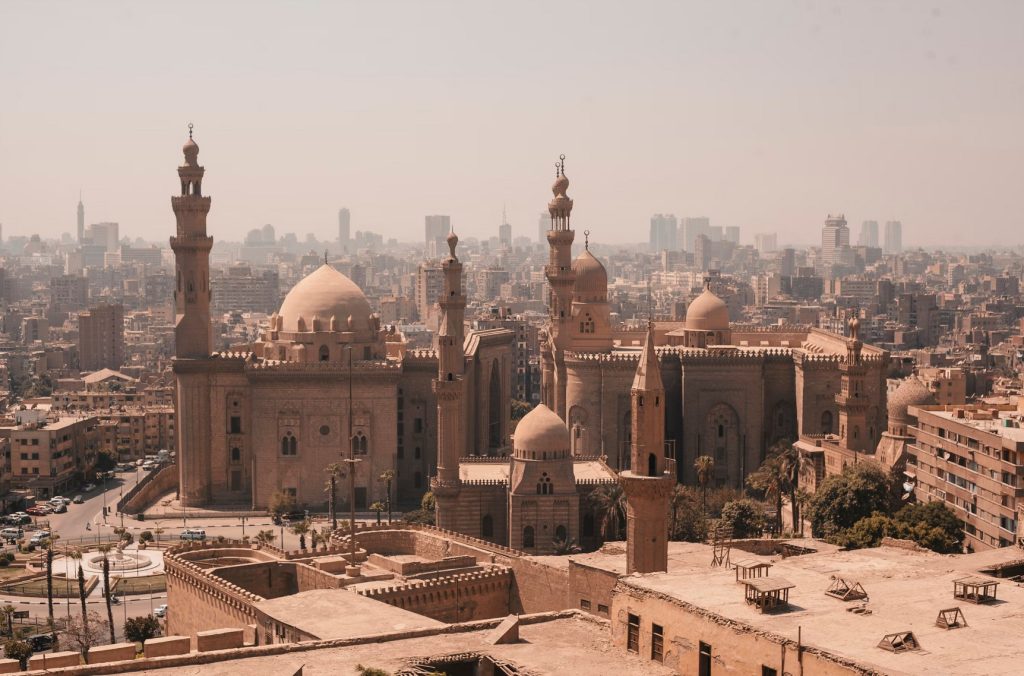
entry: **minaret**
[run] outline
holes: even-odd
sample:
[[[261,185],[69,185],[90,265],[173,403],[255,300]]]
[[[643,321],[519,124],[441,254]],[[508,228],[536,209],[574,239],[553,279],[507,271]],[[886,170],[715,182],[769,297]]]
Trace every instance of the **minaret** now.
[[[83,243],[84,237],[85,215],[85,209],[82,200],[81,191],[80,194],[80,199],[77,208],[77,240],[80,245]]]
[[[847,341],[847,355],[845,360],[840,363],[841,381],[840,392],[834,397],[839,409],[840,436],[844,447],[856,453],[873,452],[875,443],[870,437],[867,415],[869,401],[865,391],[865,384],[867,368],[862,359],[862,343],[859,338],[859,320],[854,318],[849,323],[850,337]]]
[[[570,218],[573,202],[567,195],[569,183],[564,170],[565,155],[561,155],[556,167],[556,179],[552,187],[553,197],[548,206],[552,226],[547,234],[550,250],[549,262],[545,269],[545,274],[551,288],[549,299],[550,333],[552,347],[553,367],[543,373],[554,378],[554,387],[546,386],[543,391],[553,392],[554,401],[544,402],[562,418],[566,420],[566,397],[567,381],[565,361],[565,352],[570,343],[571,304],[576,272],[572,268],[572,246],[575,232],[570,228]]]
[[[463,320],[466,301],[462,291],[462,265],[456,256],[457,236],[451,231],[447,238],[450,254],[442,264],[444,276],[444,294],[437,300],[442,316],[438,336],[438,376],[433,385],[437,402],[438,458],[437,474],[431,482],[436,505],[436,524],[442,528],[456,530],[457,507],[456,503],[460,489],[459,472],[459,460],[464,455],[465,435],[463,408],[464,387],[463,378],[465,361]]]
[[[645,573],[667,571],[668,507],[674,485],[674,460],[666,458],[664,450],[665,391],[660,372],[660,364],[654,347],[653,324],[649,323],[645,344],[638,365],[631,390],[632,435],[630,469],[620,472],[620,479],[627,501],[627,574],[635,572]]]
[[[176,356],[180,358],[205,358],[210,356],[212,343],[210,311],[211,293],[209,283],[209,255],[213,242],[206,232],[206,218],[210,208],[210,198],[202,195],[202,181],[204,169],[197,161],[199,148],[192,138],[192,125],[189,123],[189,138],[183,148],[185,164],[178,168],[181,185],[181,195],[172,197],[172,207],[176,217],[176,236],[170,237],[170,245],[175,255],[176,267],[176,325],[175,332]]]

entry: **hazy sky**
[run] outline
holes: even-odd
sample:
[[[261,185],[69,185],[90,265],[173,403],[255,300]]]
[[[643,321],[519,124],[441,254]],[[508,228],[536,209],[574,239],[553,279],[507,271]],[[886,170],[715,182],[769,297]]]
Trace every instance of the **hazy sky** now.
[[[557,154],[566,153],[577,232],[589,227],[596,242],[644,241],[652,212],[710,216],[713,224],[742,226],[745,243],[758,231],[778,231],[783,241],[814,242],[827,212],[846,212],[855,239],[863,219],[901,219],[908,243],[1024,243],[1020,203],[1024,133],[1024,2],[905,2],[717,1],[705,2],[482,2],[58,2],[1,0],[0,5],[0,217],[5,235],[74,232],[78,190],[83,189],[88,221],[119,220],[122,234],[163,239],[174,229],[170,204],[188,121],[194,121],[213,205],[208,223],[213,237],[237,239],[264,222],[283,230],[335,238],[337,208],[350,207],[354,229],[370,229],[405,240],[421,240],[425,213],[449,213],[459,233],[494,235],[505,203],[515,235],[535,236],[538,213],[545,209]]]

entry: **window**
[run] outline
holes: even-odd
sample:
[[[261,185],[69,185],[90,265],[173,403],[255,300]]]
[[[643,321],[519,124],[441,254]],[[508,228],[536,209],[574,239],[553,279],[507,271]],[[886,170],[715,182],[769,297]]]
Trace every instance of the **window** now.
[[[589,611],[591,610],[591,604],[590,600],[586,599],[580,599],[580,607],[582,610]]]
[[[712,648],[710,645],[703,642],[699,642],[699,663],[698,676],[711,676],[712,654]]]
[[[493,537],[494,526],[493,523],[493,518],[489,513],[482,518],[481,528],[481,532],[483,537]]]
[[[537,485],[537,495],[548,495],[553,494],[553,487],[551,481],[546,472],[543,472],[541,478]]]
[[[417,416],[414,420],[414,433],[418,434],[423,432],[423,419]]]
[[[368,451],[368,440],[364,433],[360,431],[352,438],[352,449],[354,454],[359,455],[365,455]]]
[[[627,650],[631,652],[638,653],[639,651],[639,633],[640,617],[629,613],[628,617],[627,640]]]
[[[240,462],[241,459],[240,455],[241,453],[239,448],[235,447],[231,449],[231,461],[234,463]]]
[[[417,447],[414,448],[414,458],[416,459],[420,459],[421,457],[421,448],[417,446]]]
[[[535,546],[534,537],[534,530],[532,526],[526,526],[523,530],[523,548],[532,548]]]
[[[555,532],[555,540],[564,542],[567,541],[567,531],[564,525],[557,525]]]
[[[230,434],[242,434],[241,423],[241,416],[230,416]]]
[[[597,608],[599,613],[601,613],[608,614],[609,610],[608,606],[603,604],[598,604]]]
[[[319,349],[319,362],[328,362],[330,359],[330,353],[328,345],[322,345]]]
[[[663,662],[664,658],[663,627],[652,623],[651,660],[659,662]]]
[[[762,665],[761,674],[763,676],[777,676],[777,670],[768,666]]]
[[[297,455],[297,439],[291,431],[287,431],[281,440],[281,455],[286,456],[293,456]]]

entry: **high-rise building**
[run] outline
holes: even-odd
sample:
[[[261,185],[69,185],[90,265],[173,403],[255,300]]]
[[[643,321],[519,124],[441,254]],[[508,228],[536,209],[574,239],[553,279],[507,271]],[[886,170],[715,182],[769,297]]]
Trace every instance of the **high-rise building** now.
[[[677,250],[677,237],[678,223],[676,217],[672,214],[654,214],[650,220],[649,247],[651,252],[657,252],[665,250],[672,251]]]
[[[547,245],[547,233],[550,228],[551,218],[549,214],[545,212],[539,213],[538,222],[538,244]]]
[[[846,219],[842,214],[834,216],[829,214],[822,230],[822,260],[827,264],[834,264],[841,261],[845,250],[849,249],[849,230]]]
[[[740,241],[740,226],[728,226],[724,228],[724,233],[723,240],[738,246]]]
[[[858,246],[878,247],[879,237],[879,233],[878,222],[873,220],[864,220],[862,224],[858,240]]]
[[[510,224],[508,223],[506,214],[503,209],[502,223],[499,227],[499,240],[502,248],[508,249],[512,249],[512,229]]]
[[[85,212],[84,205],[81,198],[81,193],[80,198],[77,208],[77,240],[79,244],[83,243],[85,232]]]
[[[687,217],[682,220],[682,241],[683,249],[692,253],[695,249],[696,240],[697,236],[702,235],[710,236],[710,222],[708,217]]]
[[[351,236],[350,227],[350,212],[348,208],[341,208],[338,213],[339,241],[343,247],[347,247],[350,241]]]
[[[777,233],[759,233],[755,235],[755,247],[760,254],[773,253],[777,250]]]
[[[898,254],[902,252],[902,225],[900,221],[887,221],[885,225],[884,238],[884,254]]]
[[[125,351],[123,306],[119,304],[112,305],[100,305],[78,315],[79,323],[79,360],[81,371],[93,371],[105,368],[118,369],[123,365]]]
[[[119,252],[119,224],[115,222],[102,222],[91,224],[88,229],[88,233],[84,237],[93,245],[99,247],[103,247],[106,252]]]
[[[427,215],[425,218],[425,255],[429,258],[439,258],[447,248],[445,241],[446,236],[451,230],[451,225],[450,216],[446,215]]]
[[[443,291],[445,278],[443,268],[436,260],[422,262],[418,268],[416,282],[416,304],[419,320],[425,322],[431,317],[437,315],[438,309],[436,304]]]

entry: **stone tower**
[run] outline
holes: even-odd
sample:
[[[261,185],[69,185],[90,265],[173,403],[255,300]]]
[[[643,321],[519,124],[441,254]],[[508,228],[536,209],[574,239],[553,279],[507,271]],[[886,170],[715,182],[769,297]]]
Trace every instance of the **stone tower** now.
[[[840,392],[835,397],[839,410],[840,435],[844,447],[857,453],[874,452],[874,443],[869,432],[868,412],[870,401],[865,386],[867,367],[862,358],[862,343],[859,339],[859,320],[855,318],[849,323],[850,337],[847,341],[847,356],[840,364],[841,380]]]
[[[211,205],[210,197],[202,195],[203,166],[198,165],[198,146],[194,141],[190,124],[189,137],[183,148],[185,163],[178,168],[182,194],[172,197],[172,206],[176,219],[176,236],[170,237],[170,245],[175,255],[176,267],[176,286],[175,290],[176,316],[175,338],[176,356],[180,358],[206,358],[210,356],[212,341],[210,310],[211,292],[209,284],[209,255],[214,240],[206,234],[206,218]]]
[[[176,309],[175,343],[176,351],[173,367],[176,378],[177,413],[176,444],[179,454],[179,498],[184,506],[204,505],[211,499],[211,377],[216,366],[210,358],[212,339],[210,314],[209,255],[213,241],[206,233],[206,217],[210,207],[210,198],[202,195],[201,185],[204,169],[197,164],[198,150],[189,124],[189,138],[183,148],[185,162],[178,170],[181,187],[180,195],[172,196],[172,206],[176,219],[176,234],[169,239],[176,261],[176,285],[174,294]]]
[[[546,363],[542,376],[544,380],[542,390],[545,394],[545,404],[564,420],[566,419],[566,397],[567,379],[565,361],[565,352],[570,346],[571,307],[575,278],[572,263],[572,247],[575,232],[570,228],[570,218],[573,202],[567,195],[569,183],[564,171],[564,154],[556,165],[556,179],[552,187],[553,197],[548,206],[552,226],[547,234],[550,250],[549,262],[545,269],[545,274],[550,286],[549,305],[550,326],[549,331],[549,344],[545,350],[550,353],[550,361]]]
[[[653,325],[649,324],[645,343],[637,368],[631,390],[632,432],[630,469],[620,473],[620,479],[627,501],[627,573],[667,571],[668,507],[675,481],[674,461],[665,457],[664,447],[665,391],[660,372],[660,365],[654,348]]]
[[[457,236],[451,231],[447,238],[450,254],[443,263],[444,291],[438,301],[442,316],[438,336],[438,376],[433,385],[437,401],[438,431],[438,461],[437,474],[432,481],[432,489],[436,504],[436,522],[439,527],[455,530],[458,496],[460,491],[459,462],[465,451],[464,383],[463,379],[465,362],[463,320],[466,301],[462,291],[462,265],[456,256]]]

